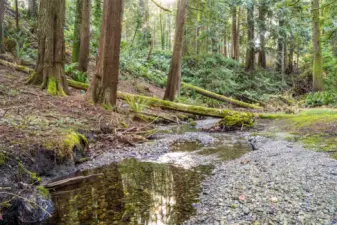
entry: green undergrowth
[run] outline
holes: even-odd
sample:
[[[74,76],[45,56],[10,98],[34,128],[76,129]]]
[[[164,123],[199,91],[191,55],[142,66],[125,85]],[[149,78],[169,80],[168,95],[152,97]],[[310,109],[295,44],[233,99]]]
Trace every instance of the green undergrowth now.
[[[290,82],[280,74],[270,71],[260,69],[251,73],[246,73],[243,66],[236,61],[225,57],[220,54],[203,54],[194,56],[183,57],[182,62],[182,78],[184,82],[212,91],[219,94],[255,103],[257,101],[264,101],[269,100],[270,96],[282,93],[290,87]],[[145,79],[146,81],[159,87],[164,87],[166,83],[166,79],[170,68],[171,56],[170,52],[164,51],[157,51],[153,53],[150,60],[147,60],[147,52],[125,50],[121,55],[121,63],[122,79],[132,79],[136,77]],[[224,103],[220,103],[209,98],[199,96],[195,91],[182,89],[180,102],[192,102],[195,104],[205,104],[209,106],[223,105]]]

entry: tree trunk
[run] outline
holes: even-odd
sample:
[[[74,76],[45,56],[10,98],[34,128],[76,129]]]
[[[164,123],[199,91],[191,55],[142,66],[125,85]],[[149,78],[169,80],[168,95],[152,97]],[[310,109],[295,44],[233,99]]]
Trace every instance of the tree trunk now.
[[[36,18],[37,16],[37,4],[36,0],[28,0],[28,16],[31,18]]]
[[[321,91],[324,89],[323,76],[323,63],[321,46],[320,33],[320,18],[319,11],[320,13],[319,6],[320,8],[319,0],[312,0],[312,9],[311,7],[312,15],[312,31],[313,53],[313,91]]]
[[[254,31],[255,27],[254,26],[254,0],[251,0],[249,3],[247,10],[247,25],[248,39],[246,63],[245,70],[248,71],[253,71],[255,68],[255,48]]]
[[[261,2],[260,0],[259,13],[259,30],[260,36],[259,34],[260,42],[260,49],[258,59],[258,65],[263,68],[266,68],[266,62],[265,43],[266,24],[266,18],[267,4],[266,0],[262,0]]]
[[[5,7],[5,0],[0,0],[0,54],[4,53],[5,52],[3,44],[4,30],[3,23],[4,19]]]
[[[294,38],[293,35],[290,39],[289,53],[288,57],[288,61],[287,74],[292,74],[294,70],[294,53],[295,47]]]
[[[95,74],[92,80],[90,88],[88,92],[89,96],[91,94],[92,99],[94,103],[105,103],[114,106],[116,105],[117,95],[117,90],[119,69],[120,51],[120,47],[122,27],[123,0],[104,0],[103,15],[101,30],[100,44]]]
[[[281,13],[279,20],[279,34],[277,48],[277,54],[276,69],[277,71],[282,73],[284,72],[283,67],[284,69],[284,56],[283,58],[284,50],[284,30],[283,32],[284,22],[283,13]]]
[[[18,32],[20,28],[19,27],[19,15],[18,4],[18,0],[15,0],[15,14],[16,28]]]
[[[78,63],[78,70],[84,72],[86,72],[88,67],[89,56],[90,40],[90,18],[91,4],[91,0],[83,0],[82,7],[82,17],[80,35],[81,35],[80,42],[79,56]]]
[[[65,14],[65,0],[40,0],[38,30],[38,58],[36,68],[36,73],[33,73],[28,83],[37,84],[41,84],[43,89],[44,88],[48,87],[48,93],[52,95],[65,95],[68,91],[68,87],[64,72],[65,50],[64,36]]]
[[[239,59],[238,44],[238,39],[237,22],[237,8],[234,6],[232,6],[232,53],[233,59],[237,60]]]
[[[178,10],[176,19],[176,23],[175,40],[170,69],[169,71],[167,83],[164,98],[166,100],[174,101],[176,94],[180,92],[181,70],[181,58],[183,45],[184,35],[184,27],[186,20],[186,19],[188,0],[179,0]]]
[[[81,39],[81,27],[82,17],[83,1],[85,0],[76,0],[76,9],[75,20],[74,29],[73,40],[72,59],[72,63],[74,63],[78,62],[79,56],[80,47]]]

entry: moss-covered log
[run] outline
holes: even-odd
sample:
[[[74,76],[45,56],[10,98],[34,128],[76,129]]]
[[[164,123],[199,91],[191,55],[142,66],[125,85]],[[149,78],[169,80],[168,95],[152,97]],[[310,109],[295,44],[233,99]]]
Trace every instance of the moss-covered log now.
[[[193,86],[193,85],[182,82],[182,87],[188,89],[193,90],[200,94],[210,98],[216,99],[218,100],[227,102],[240,107],[255,109],[262,109],[262,107],[252,104],[247,103],[231,98],[206,90],[199,87]]]
[[[34,72],[34,70],[30,68],[25,66],[19,65],[3,60],[0,59],[0,64],[2,65],[16,70],[19,71],[30,74],[30,73]]]
[[[126,99],[135,98],[133,99],[137,100],[141,99],[146,101],[145,102],[151,106],[161,107],[161,108],[173,110],[188,113],[195,114],[204,116],[208,116],[222,118],[228,115],[251,115],[252,118],[254,114],[230,110],[218,109],[199,106],[190,105],[178,103],[162,100],[157,98],[137,95],[135,95],[128,93],[118,91],[118,98],[125,100]],[[68,82],[69,86],[80,89],[85,90],[89,87],[89,85],[71,80],[68,80]]]

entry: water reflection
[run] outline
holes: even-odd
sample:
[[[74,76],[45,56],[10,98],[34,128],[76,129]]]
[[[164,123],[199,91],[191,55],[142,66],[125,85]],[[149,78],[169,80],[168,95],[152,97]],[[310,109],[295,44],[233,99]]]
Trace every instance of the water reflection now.
[[[200,184],[204,177],[212,169],[209,167],[199,167],[192,170],[186,170],[169,165],[158,164],[146,162],[139,162],[133,159],[129,159],[119,163],[117,163],[94,170],[83,172],[85,175],[99,173],[104,173],[104,178],[89,181],[79,184],[66,187],[52,193],[52,197],[55,207],[53,217],[44,224],[71,225],[88,225],[94,224],[107,225],[116,224],[121,225],[125,224],[144,225],[171,225],[182,224],[194,211],[192,203],[197,201],[197,198],[200,191]]]

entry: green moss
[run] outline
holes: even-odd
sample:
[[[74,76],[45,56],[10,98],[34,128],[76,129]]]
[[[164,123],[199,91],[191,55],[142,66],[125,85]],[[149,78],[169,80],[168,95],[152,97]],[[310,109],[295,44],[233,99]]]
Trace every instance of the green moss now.
[[[6,161],[6,155],[5,154],[0,152],[0,166],[4,165]]]
[[[11,205],[10,201],[3,201],[5,202],[0,202],[0,209],[3,208],[1,209],[6,209],[11,207]]]
[[[41,185],[37,187],[37,190],[39,194],[43,197],[47,199],[48,197],[49,199],[49,193],[48,189]]]
[[[20,180],[22,180],[24,175],[26,174],[30,178],[30,182],[33,183],[37,182],[39,183],[41,182],[41,178],[37,176],[38,175],[34,172],[29,171],[28,169],[24,167],[24,166],[20,161],[18,164],[18,176]]]
[[[196,121],[195,121],[191,118],[190,117],[187,121],[189,125],[195,127],[197,125]]]
[[[219,125],[223,128],[229,129],[230,130],[238,128],[244,128],[242,127],[250,128],[254,126],[254,117],[249,113],[243,113],[239,114],[225,115],[223,119],[219,122]]]
[[[48,93],[51,95],[57,95],[57,80],[54,75],[50,75],[48,81]]]
[[[85,146],[89,145],[88,144],[88,141],[86,137],[83,135],[79,133],[72,131],[70,131],[62,140],[60,148],[58,152],[58,156],[61,158],[63,158],[67,156],[71,156],[73,152],[74,148],[76,148],[83,151]]]

